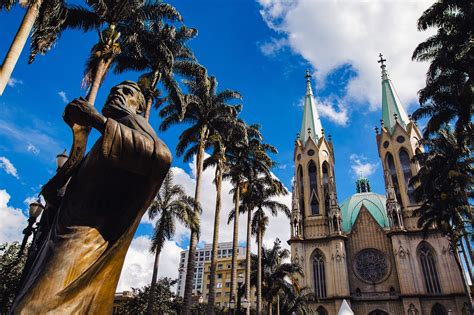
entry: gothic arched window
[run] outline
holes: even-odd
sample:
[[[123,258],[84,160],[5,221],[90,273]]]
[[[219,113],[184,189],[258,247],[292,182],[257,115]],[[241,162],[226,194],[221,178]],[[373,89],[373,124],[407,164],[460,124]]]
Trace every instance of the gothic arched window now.
[[[433,306],[433,307],[431,311],[431,315],[447,315],[447,311],[446,310],[441,304],[437,303]]]
[[[325,211],[327,215],[329,212],[329,167],[327,162],[323,162],[322,167],[323,186],[324,196]]]
[[[319,306],[316,311],[316,315],[328,315],[328,313],[326,309],[322,306]]]
[[[411,168],[411,164],[409,156],[406,150],[402,149],[399,153],[400,162],[404,176],[407,193],[409,200],[410,204],[415,204],[414,191],[414,187],[409,182],[412,176]]]
[[[397,173],[393,157],[391,153],[387,153],[385,160],[386,160],[386,164],[388,168],[391,178],[392,183],[396,194],[397,200],[400,204],[402,202],[401,198],[399,185]]]
[[[316,250],[313,260],[313,277],[315,292],[315,297],[318,298],[325,298],[326,296],[326,291],[325,270],[325,266],[324,257],[320,250]]]
[[[441,289],[438,277],[433,251],[429,245],[424,242],[419,245],[418,254],[424,278],[426,288],[428,293],[433,294],[441,294]]]
[[[314,161],[310,161],[308,165],[308,171],[310,183],[310,199],[311,213],[312,215],[316,215],[320,214],[319,204],[319,200],[317,190],[317,170],[316,165]]]
[[[298,193],[299,191],[299,197],[298,195],[299,201],[299,205],[301,216],[303,219],[305,215],[304,190],[304,183],[303,170],[301,166],[301,164],[298,168],[298,172],[299,188]]]

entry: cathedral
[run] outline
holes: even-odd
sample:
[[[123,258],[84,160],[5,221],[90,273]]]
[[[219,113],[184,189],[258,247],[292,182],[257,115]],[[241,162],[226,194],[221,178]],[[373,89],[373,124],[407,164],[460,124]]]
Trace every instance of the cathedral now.
[[[419,166],[411,162],[412,157],[423,150],[418,141],[422,136],[416,124],[405,112],[387,72],[385,62],[381,57],[382,81],[382,117],[380,129],[376,128],[375,141],[384,173],[385,193],[381,194],[372,191],[369,181],[363,177],[358,180],[356,193],[339,204],[336,188],[334,148],[330,136],[325,136],[314,99],[310,74],[306,73],[306,92],[301,130],[296,139],[294,154],[295,171],[293,188],[290,247],[292,260],[302,266],[305,275],[297,279],[300,287],[307,287],[315,294],[310,306],[317,315],[337,315],[345,299],[355,315],[463,315],[466,310],[462,276],[459,270],[446,238],[433,229],[426,234],[418,228],[415,213],[417,205],[413,195],[413,188],[409,183],[411,177],[418,172]]]

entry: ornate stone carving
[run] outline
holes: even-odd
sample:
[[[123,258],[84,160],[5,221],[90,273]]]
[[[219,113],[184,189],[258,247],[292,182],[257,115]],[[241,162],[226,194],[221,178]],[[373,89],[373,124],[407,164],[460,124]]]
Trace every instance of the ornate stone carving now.
[[[339,262],[345,259],[345,255],[341,252],[338,246],[337,246],[335,251],[332,255],[332,260],[334,260],[338,262]]]
[[[403,247],[400,243],[398,249],[395,250],[394,254],[402,259],[410,255],[410,253],[408,249]]]
[[[385,254],[379,250],[371,248],[361,250],[356,256],[353,263],[353,268],[358,278],[365,282],[371,283],[375,283],[383,281],[388,275],[390,267],[388,260]]]
[[[411,303],[408,309],[407,314],[408,315],[419,315],[419,311],[416,308],[413,303]]]

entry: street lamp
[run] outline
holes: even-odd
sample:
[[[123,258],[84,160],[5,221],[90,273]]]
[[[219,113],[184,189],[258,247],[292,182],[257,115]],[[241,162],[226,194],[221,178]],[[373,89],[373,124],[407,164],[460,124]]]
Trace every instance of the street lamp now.
[[[62,153],[57,155],[56,158],[57,170],[59,170],[65,163],[68,159],[67,151],[65,149]]]
[[[229,303],[229,306],[230,314],[234,314],[235,304],[235,303],[233,296]]]
[[[35,230],[36,229],[32,227],[36,222],[37,217],[39,217],[43,211],[44,207],[41,203],[40,199],[37,199],[37,200],[30,204],[29,207],[29,212],[28,225],[23,231],[24,236],[17,258],[20,259],[22,255],[27,242],[29,237]]]
[[[244,297],[242,300],[242,306],[245,310],[246,309],[250,307],[250,301],[246,300],[248,299]]]

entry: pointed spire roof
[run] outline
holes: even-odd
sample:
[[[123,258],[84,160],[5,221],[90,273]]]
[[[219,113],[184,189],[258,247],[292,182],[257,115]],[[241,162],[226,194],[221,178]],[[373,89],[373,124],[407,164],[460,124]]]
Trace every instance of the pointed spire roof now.
[[[354,315],[354,313],[351,309],[346,300],[344,299],[338,312],[338,315]]]
[[[382,117],[385,128],[391,133],[395,127],[397,120],[402,127],[406,128],[409,122],[409,118],[405,110],[402,105],[393,85],[392,81],[389,79],[385,63],[386,59],[383,59],[383,55],[379,54],[380,60],[377,62],[381,64],[382,74]]]
[[[322,126],[316,106],[311,86],[311,76],[308,69],[305,76],[306,80],[306,93],[304,101],[304,110],[303,117],[300,134],[300,139],[304,144],[308,139],[310,135],[316,142],[322,135]]]

